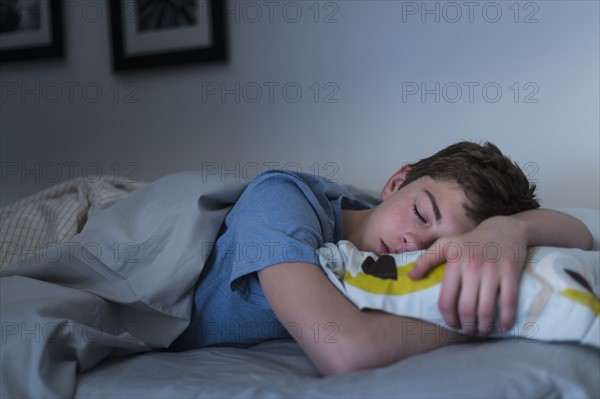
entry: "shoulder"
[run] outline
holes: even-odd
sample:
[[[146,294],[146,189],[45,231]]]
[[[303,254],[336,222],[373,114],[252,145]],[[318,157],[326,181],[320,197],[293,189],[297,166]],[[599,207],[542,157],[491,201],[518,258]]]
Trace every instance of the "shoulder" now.
[[[263,172],[250,182],[247,189],[253,190],[252,189],[269,187],[276,188],[288,188],[292,187],[298,190],[311,192],[322,191],[331,186],[338,186],[341,190],[341,186],[324,178],[306,173],[274,169],[269,171]]]
[[[285,193],[302,193],[305,182],[302,175],[280,170],[273,170],[271,171],[263,172],[250,182],[243,195],[256,195],[257,193],[269,195],[276,194],[280,192]]]
[[[295,219],[309,218],[320,212],[315,212],[315,204],[320,202],[319,190],[314,188],[303,176],[283,171],[274,170],[260,174],[250,182],[228,216],[229,220],[235,219],[245,224],[262,222],[266,220],[285,222],[297,221]]]
[[[308,241],[312,245],[318,245],[325,240],[334,239],[337,224],[336,207],[335,201],[330,200],[326,188],[328,184],[310,175],[306,175],[284,171],[274,170],[259,175],[250,183],[241,196],[226,219],[227,227],[234,228],[238,232],[246,232],[248,236],[280,234]]]
[[[286,208],[307,204],[313,207],[326,207],[329,201],[346,193],[341,186],[322,178],[308,174],[281,170],[272,170],[263,173],[256,177],[248,186],[240,198],[240,202],[258,205],[267,205],[272,206],[276,204],[280,204]]]

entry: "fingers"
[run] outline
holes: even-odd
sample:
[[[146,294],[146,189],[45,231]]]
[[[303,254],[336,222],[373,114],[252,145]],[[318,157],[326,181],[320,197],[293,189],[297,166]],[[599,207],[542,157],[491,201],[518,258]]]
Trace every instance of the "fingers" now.
[[[518,273],[510,266],[503,267],[493,263],[488,263],[483,266],[447,264],[445,271],[438,304],[444,320],[449,326],[459,329],[470,335],[488,336],[499,331],[506,332],[512,327],[515,321],[518,296]]]
[[[444,273],[438,304],[439,308],[444,320],[450,327],[458,329],[462,328],[461,320],[457,311],[457,305],[461,287],[461,280],[462,276],[459,268],[454,267],[454,265],[447,265]]]
[[[445,261],[445,255],[443,251],[437,250],[441,247],[440,242],[436,242],[430,247],[426,250],[421,253],[418,258],[413,269],[408,273],[409,278],[414,279],[419,279],[424,277],[433,269]]]
[[[471,335],[489,336],[500,331],[504,332],[510,329],[515,322],[518,293],[519,265],[509,258],[487,258],[483,256],[448,256],[442,251],[444,240],[438,240],[434,245],[420,255],[408,276],[413,279],[420,279],[441,263],[446,262],[438,303],[439,309],[446,324]]]
[[[496,330],[495,320],[496,318],[496,303],[497,305],[500,278],[498,275],[498,267],[494,264],[488,264],[482,271],[481,285],[477,310],[477,331],[480,336],[488,336]]]
[[[486,280],[482,278],[481,272],[477,266],[473,264],[468,264],[464,265],[455,263],[453,264],[447,264],[442,284],[439,301],[439,307],[445,322],[452,327],[457,328],[470,335],[478,335],[481,330],[481,322],[488,319],[490,316],[481,312],[482,306],[487,306],[489,302],[489,296],[486,289]],[[495,296],[491,301],[495,304]],[[491,317],[493,320],[493,313]]]
[[[464,272],[462,278],[462,287],[458,301],[458,313],[462,330],[469,335],[477,335],[478,329],[478,301],[480,290],[481,277],[479,274],[479,270],[476,269],[473,264],[468,264],[466,268],[463,268]]]
[[[514,324],[516,319],[516,313],[518,297],[518,287],[519,273],[511,267],[502,277],[502,282],[499,301],[500,305],[500,327],[503,332],[509,331]]]

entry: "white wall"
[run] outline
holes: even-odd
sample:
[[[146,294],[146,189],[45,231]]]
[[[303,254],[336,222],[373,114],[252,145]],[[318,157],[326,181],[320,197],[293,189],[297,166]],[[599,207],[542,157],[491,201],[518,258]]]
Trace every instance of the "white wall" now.
[[[529,177],[538,181],[539,194],[545,206],[576,206],[600,208],[599,169],[599,9],[597,1],[474,2],[326,1],[274,1],[272,17],[265,2],[229,1],[228,6],[229,63],[225,64],[196,65],[114,74],[111,67],[109,21],[105,1],[70,1],[66,24],[66,58],[61,61],[42,61],[5,64],[1,66],[1,198],[2,206],[59,180],[82,174],[119,172],[140,180],[152,180],[174,171],[212,167],[215,162],[253,177],[257,164],[266,170],[275,162],[375,190],[403,163],[414,161],[460,139],[491,140],[526,169]],[[239,84],[239,103],[233,94],[209,95],[206,90],[215,85],[233,89]],[[406,90],[423,85],[433,90],[439,82],[439,103],[434,94],[410,95]],[[287,83],[289,97],[300,86],[303,95],[294,103],[281,90]],[[85,98],[98,86],[103,92],[96,103]],[[303,15],[296,24],[286,21],[298,7]],[[263,87],[262,97],[254,103],[255,87]],[[425,9],[439,9],[439,23],[434,14],[421,13]],[[267,85],[276,85],[271,102]],[[462,89],[462,97],[455,102],[457,86]],[[8,94],[15,85],[24,92]],[[334,103],[325,102],[326,96],[333,93]],[[257,6],[264,14],[255,21]],[[57,86],[63,88],[59,98],[55,98]],[[320,12],[315,23],[315,2]],[[68,87],[75,87],[72,99]],[[324,23],[327,16],[335,21]]]

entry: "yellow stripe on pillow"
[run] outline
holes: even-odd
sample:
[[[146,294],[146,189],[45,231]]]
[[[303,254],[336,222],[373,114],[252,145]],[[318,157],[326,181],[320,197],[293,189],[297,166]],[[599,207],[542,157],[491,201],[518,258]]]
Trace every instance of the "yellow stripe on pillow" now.
[[[365,291],[375,294],[400,295],[408,294],[426,289],[438,284],[442,281],[445,264],[442,264],[431,271],[428,275],[421,279],[417,280],[413,280],[408,277],[408,273],[414,268],[416,262],[412,262],[397,268],[398,276],[396,280],[384,279],[379,278],[360,272],[353,276],[348,272],[345,273],[344,282]]]
[[[586,292],[573,289],[566,289],[562,291],[561,290],[560,294],[584,305],[588,307],[595,313],[596,317],[600,316],[600,301],[595,296],[591,294]]]

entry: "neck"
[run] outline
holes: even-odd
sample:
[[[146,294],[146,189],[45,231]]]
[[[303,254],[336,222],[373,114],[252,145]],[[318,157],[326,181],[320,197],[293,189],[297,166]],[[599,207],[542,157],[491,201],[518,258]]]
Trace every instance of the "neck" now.
[[[362,238],[368,216],[373,209],[355,210],[350,210],[342,209],[343,228],[344,240],[350,241],[358,247],[360,247],[362,243]]]

